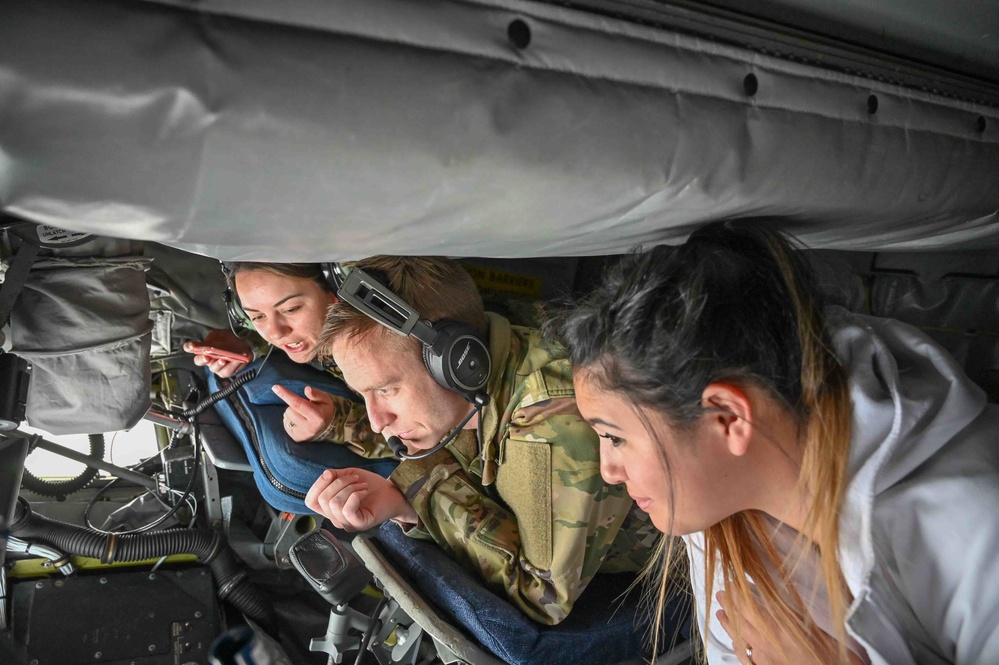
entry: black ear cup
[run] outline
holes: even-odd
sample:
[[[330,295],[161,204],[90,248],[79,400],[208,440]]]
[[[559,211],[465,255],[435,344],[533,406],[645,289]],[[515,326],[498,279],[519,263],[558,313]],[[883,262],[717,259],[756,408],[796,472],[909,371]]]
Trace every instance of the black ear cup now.
[[[242,309],[234,290],[228,286],[231,269],[230,265],[225,262],[220,261],[221,268],[226,282],[226,287],[223,293],[223,297],[230,329],[237,336],[241,338],[247,337],[253,329],[248,317]]]
[[[223,293],[223,298],[225,303],[228,320],[231,331],[237,336],[242,338],[248,336],[253,329],[248,317],[242,309],[235,294],[231,289],[227,288]]]
[[[484,390],[490,374],[491,362],[487,346],[471,326],[457,321],[442,321],[433,324],[433,330],[438,333],[432,345],[423,345],[423,360],[429,372],[438,383],[448,389],[462,394],[470,401],[474,401],[476,394]]]
[[[333,263],[326,262],[320,264],[320,267],[324,283],[324,288],[332,293],[336,294],[340,286],[340,280],[337,278],[335,269]]]
[[[432,359],[434,355],[430,346],[425,345],[421,345],[422,351],[422,357],[424,365],[428,372],[439,384],[443,381],[439,378],[432,366]]]

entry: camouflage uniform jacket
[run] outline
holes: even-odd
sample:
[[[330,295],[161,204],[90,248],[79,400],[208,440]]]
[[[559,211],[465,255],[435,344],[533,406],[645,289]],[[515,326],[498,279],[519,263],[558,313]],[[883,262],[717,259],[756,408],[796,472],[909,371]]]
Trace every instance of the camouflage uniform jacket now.
[[[658,535],[646,514],[636,508],[622,486],[607,486],[599,474],[599,439],[577,412],[570,365],[562,348],[545,343],[536,330],[510,325],[507,320],[491,313],[489,343],[493,371],[486,388],[491,400],[482,413],[483,455],[479,457],[474,429],[465,431],[444,449],[424,459],[402,462],[390,478],[403,492],[419,516],[419,524],[409,529],[409,535],[433,539],[469,568],[478,571],[491,587],[504,593],[533,620],[552,625],[563,620],[596,572],[637,571],[647,560]],[[487,496],[482,479],[494,480],[500,503]]]
[[[372,431],[364,403],[353,401],[333,395],[334,415],[324,431],[318,434],[313,440],[343,443],[360,456],[371,459],[393,457],[393,453],[383,436]],[[324,371],[343,382],[343,377],[338,367],[332,365],[323,367]]]

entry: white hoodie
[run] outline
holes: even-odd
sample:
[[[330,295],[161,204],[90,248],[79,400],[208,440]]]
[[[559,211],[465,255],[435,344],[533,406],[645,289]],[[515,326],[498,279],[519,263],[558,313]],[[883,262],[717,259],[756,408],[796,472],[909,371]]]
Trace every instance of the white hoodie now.
[[[833,307],[827,313],[832,344],[849,375],[853,414],[848,486],[841,517],[840,555],[843,574],[854,598],[847,615],[847,633],[864,647],[871,663],[891,665],[950,663],[999,664],[999,407],[988,405],[983,391],[966,377],[952,357],[917,329],[897,321],[851,314]],[[686,537],[698,620],[702,632],[707,618],[709,664],[737,663],[729,637],[714,616],[705,618],[703,533]],[[811,587],[799,590],[808,598]],[[723,589],[719,575],[714,588]]]

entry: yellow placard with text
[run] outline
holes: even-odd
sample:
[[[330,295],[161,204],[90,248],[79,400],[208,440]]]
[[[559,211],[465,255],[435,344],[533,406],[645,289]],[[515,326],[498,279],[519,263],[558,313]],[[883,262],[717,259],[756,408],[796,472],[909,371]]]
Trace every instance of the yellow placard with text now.
[[[532,297],[538,297],[541,291],[542,283],[541,279],[533,276],[464,264],[465,269],[472,277],[479,289],[483,291],[498,293],[515,293]]]

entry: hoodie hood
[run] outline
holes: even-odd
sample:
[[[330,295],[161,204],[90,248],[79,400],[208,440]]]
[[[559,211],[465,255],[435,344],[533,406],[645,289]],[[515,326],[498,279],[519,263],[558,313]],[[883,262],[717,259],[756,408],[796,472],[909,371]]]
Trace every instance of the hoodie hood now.
[[[943,448],[981,414],[988,402],[984,391],[969,379],[953,357],[918,329],[896,320],[853,314],[838,307],[827,312],[831,342],[850,378],[851,399],[853,406],[853,433],[848,471],[851,485],[862,486],[875,495],[898,483]]]
[[[946,450],[985,410],[987,403],[985,392],[969,379],[953,358],[920,330],[898,321],[854,314],[836,307],[827,312],[830,340],[848,375],[853,408],[851,449],[848,468],[849,482],[840,518],[840,563],[854,600],[847,613],[847,631],[872,653],[910,654],[902,632],[895,624],[883,623],[879,629],[866,631],[863,637],[853,629],[855,625],[874,625],[885,618],[867,602],[872,589],[872,579],[878,559],[874,542],[874,507],[878,496],[903,483],[935,456],[947,454]]]

